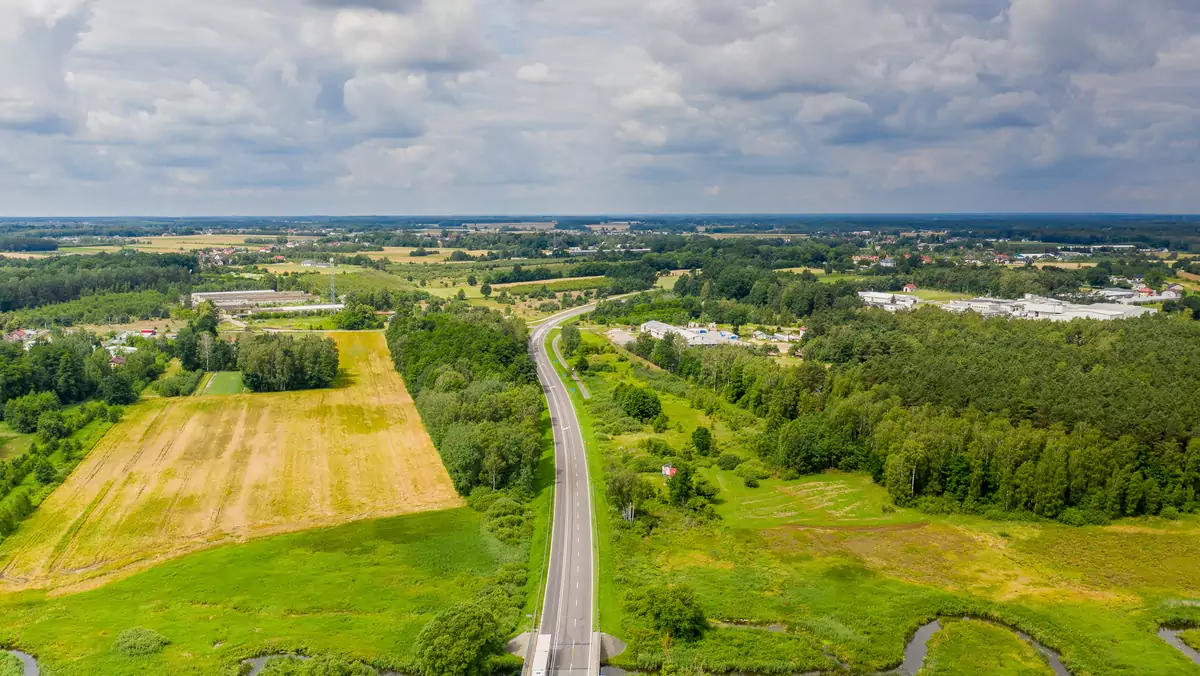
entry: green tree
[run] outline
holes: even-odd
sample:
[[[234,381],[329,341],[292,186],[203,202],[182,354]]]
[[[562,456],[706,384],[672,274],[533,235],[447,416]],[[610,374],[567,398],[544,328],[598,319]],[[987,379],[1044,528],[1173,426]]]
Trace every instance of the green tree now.
[[[570,357],[574,355],[579,348],[581,343],[581,333],[576,323],[570,323],[563,327],[561,335],[561,340],[563,352],[565,356]]]
[[[117,368],[102,381],[101,390],[104,401],[110,405],[122,405],[134,403],[138,398],[138,394],[135,390],[132,377],[128,371],[123,368]]]
[[[25,434],[36,432],[39,418],[44,412],[60,410],[60,404],[57,393],[50,391],[22,396],[8,401],[4,409],[4,418],[15,431]]]
[[[714,451],[714,443],[711,431],[706,426],[699,426],[693,430],[691,437],[691,442],[694,452],[698,455],[704,456],[711,455]]]
[[[37,463],[34,470],[34,475],[36,480],[43,485],[47,485],[54,482],[57,478],[57,471],[53,465],[45,458],[40,458]]]
[[[449,608],[441,612],[423,628],[417,639],[415,651],[416,666],[422,676],[489,676],[488,664],[490,657],[503,653],[504,638],[499,624],[494,614],[476,603],[464,603]]]
[[[669,420],[665,413],[660,411],[651,422],[651,427],[654,432],[660,434],[665,432],[668,428],[669,424]]]
[[[659,586],[650,586],[632,595],[627,604],[632,614],[646,622],[651,628],[665,637],[675,640],[694,640],[700,638],[708,626],[706,616],[690,587],[680,585],[671,587]]]
[[[469,286],[473,287],[477,285],[478,281],[474,274],[470,274],[467,278],[467,282]]]
[[[492,291],[492,287],[488,282],[484,282],[480,288],[481,295],[486,298],[490,297]]]
[[[68,435],[70,431],[62,413],[58,410],[49,410],[44,412],[38,417],[37,428],[37,433],[40,440],[44,443],[63,438]]]
[[[687,463],[678,463],[675,467],[675,473],[667,479],[668,500],[671,504],[678,507],[686,506],[689,501],[694,495],[693,472],[692,468]]]
[[[606,474],[607,497],[618,510],[626,522],[633,522],[645,502],[654,496],[655,489],[647,480],[629,468],[620,468]]]
[[[336,327],[343,330],[352,330],[375,329],[382,327],[382,322],[375,313],[374,307],[361,303],[351,303],[341,311],[334,315],[333,321]]]

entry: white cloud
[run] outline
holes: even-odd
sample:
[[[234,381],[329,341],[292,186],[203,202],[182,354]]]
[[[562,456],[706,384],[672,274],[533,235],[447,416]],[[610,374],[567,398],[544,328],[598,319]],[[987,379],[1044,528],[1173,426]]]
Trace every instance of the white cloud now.
[[[207,0],[7,0],[0,3],[0,198],[10,210],[32,213],[161,212],[688,210],[701,198],[707,210],[1042,209],[1200,210],[1193,174],[1200,134],[1200,6],[1189,0],[872,0],[580,0],[552,3],[521,0]]]
[[[516,74],[517,79],[523,82],[538,84],[550,84],[558,81],[558,77],[549,66],[540,62],[524,65],[517,69]]]

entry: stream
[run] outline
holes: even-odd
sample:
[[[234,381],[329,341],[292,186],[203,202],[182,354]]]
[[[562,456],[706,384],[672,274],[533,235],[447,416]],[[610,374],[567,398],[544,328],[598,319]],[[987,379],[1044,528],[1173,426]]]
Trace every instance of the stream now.
[[[6,650],[5,652],[12,654],[20,660],[23,666],[23,676],[40,676],[40,672],[36,660],[30,655],[17,650]]]
[[[272,654],[244,660],[241,663],[251,665],[251,670],[248,676],[257,676],[265,668],[268,661],[274,658],[283,658],[301,660],[307,660],[311,657],[294,654]],[[381,676],[402,676],[399,672],[391,671],[375,671]]]
[[[923,665],[928,651],[927,641],[943,627],[937,619],[919,627],[912,638],[905,647],[904,658],[901,666],[887,673],[908,676],[915,676]],[[1002,623],[987,618],[973,617],[963,617],[964,620],[971,619],[983,622],[1012,631],[1023,641],[1033,647],[1045,657],[1051,669],[1056,676],[1072,676],[1070,671],[1061,663],[1061,655],[1056,651],[1049,648],[1024,632]]]
[[[928,640],[943,627],[937,619],[920,626],[905,646],[903,663],[888,673],[903,676],[915,676],[923,665],[928,652]],[[1055,676],[1072,676],[1070,671],[1062,664],[1060,654],[1044,645],[1026,633],[990,619],[963,617],[989,623],[1012,631],[1022,640],[1033,647],[1046,658]],[[1179,635],[1184,630],[1161,627],[1156,634],[1167,643],[1182,653],[1194,663],[1200,666],[1200,653],[1183,642]],[[250,664],[249,676],[257,676],[265,667],[268,660],[277,657],[305,660],[311,658],[294,654],[276,654],[243,660],[243,664]],[[6,650],[17,657],[23,665],[23,676],[41,676],[35,657],[17,650]],[[601,668],[601,676],[624,676],[643,672],[632,672],[606,665]],[[403,676],[395,671],[379,672],[380,676]],[[779,626],[772,626],[767,630],[777,632],[782,630]],[[740,674],[736,676],[753,676],[749,674]],[[843,663],[843,669],[848,667]]]
[[[1191,660],[1195,664],[1200,665],[1200,653],[1184,642],[1180,636],[1182,629],[1172,629],[1165,627],[1160,627],[1157,633],[1158,636],[1181,652]]]

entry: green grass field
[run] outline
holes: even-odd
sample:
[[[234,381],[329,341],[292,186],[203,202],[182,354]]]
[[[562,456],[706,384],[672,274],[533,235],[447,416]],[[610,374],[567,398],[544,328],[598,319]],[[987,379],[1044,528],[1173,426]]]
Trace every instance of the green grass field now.
[[[418,632],[434,614],[450,604],[470,599],[502,563],[522,561],[523,550],[503,545],[484,533],[477,514],[466,508],[370,521],[253,541],[189,555],[94,591],[54,598],[38,593],[0,596],[0,643],[18,646],[39,658],[44,672],[60,676],[213,675],[254,654],[305,649],[314,652],[340,652],[381,666],[406,667]],[[135,625],[153,629],[173,641],[160,655],[129,659],[110,650],[116,634]]]
[[[928,644],[929,651],[924,666],[917,676],[957,676],[963,674],[986,674],[990,676],[1053,676],[1053,672],[1032,646],[1022,641],[1011,631],[983,622],[972,620],[942,620],[942,629],[931,637]]]
[[[333,314],[291,317],[280,317],[260,316],[251,318],[246,322],[251,329],[278,329],[308,331],[327,331],[336,329]]]
[[[1154,634],[1160,621],[1178,610],[1173,601],[1196,600],[1200,590],[1200,522],[1193,518],[1174,523],[1148,518],[1101,528],[985,521],[979,517],[926,515],[911,509],[891,509],[885,491],[863,474],[832,473],[789,481],[768,478],[757,488],[746,488],[735,475],[698,462],[701,473],[722,489],[714,506],[721,519],[711,523],[696,522],[677,510],[654,506],[651,530],[634,532],[612,512],[600,514],[601,561],[599,595],[602,630],[628,638],[632,625],[620,614],[624,595],[652,584],[686,584],[694,589],[709,619],[754,626],[784,625],[787,635],[720,625],[697,642],[643,643],[613,661],[621,667],[655,670],[665,662],[703,671],[793,672],[831,668],[822,648],[859,671],[887,670],[901,663],[905,643],[917,627],[936,617],[987,616],[1021,629],[1058,651],[1074,674],[1200,675],[1200,670]],[[985,623],[946,623],[948,628],[930,640],[931,655],[922,674],[1044,674],[1049,666],[1010,630]],[[593,434],[588,407],[575,394],[595,482],[602,482],[606,459],[657,435],[677,449],[685,447],[692,428],[703,423],[713,429],[719,450],[749,457],[747,429],[735,430],[659,387],[658,393],[671,424],[665,435],[642,432],[602,439]],[[609,363],[614,372],[584,376],[594,398],[607,396],[618,381],[638,378],[639,372],[615,353],[588,357],[592,363]]]
[[[510,295],[520,295],[534,293],[545,287],[549,292],[579,291],[599,288],[607,283],[606,278],[602,276],[587,277],[560,279],[509,285],[497,285],[493,289],[507,289]]]
[[[203,395],[225,395],[238,394],[243,392],[244,388],[242,377],[240,372],[215,372],[205,386],[201,391]]]

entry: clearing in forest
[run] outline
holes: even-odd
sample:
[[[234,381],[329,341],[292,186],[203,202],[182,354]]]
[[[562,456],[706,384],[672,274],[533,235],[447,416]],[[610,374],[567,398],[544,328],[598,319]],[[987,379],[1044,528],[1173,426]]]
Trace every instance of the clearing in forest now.
[[[339,524],[354,520],[453,507],[461,503],[424,428],[405,385],[393,367],[381,332],[330,333],[340,349],[342,372],[335,388],[294,392],[157,399],[136,404],[23,526],[0,546],[0,589],[90,587],[191,551],[258,536]]]

